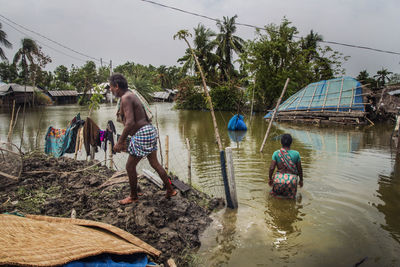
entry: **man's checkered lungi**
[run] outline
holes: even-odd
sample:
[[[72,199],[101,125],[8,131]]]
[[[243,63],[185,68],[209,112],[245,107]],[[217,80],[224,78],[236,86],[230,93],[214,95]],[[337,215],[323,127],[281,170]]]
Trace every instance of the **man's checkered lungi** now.
[[[152,125],[148,124],[139,129],[133,137],[132,135],[129,145],[128,149],[129,153],[133,156],[140,157],[144,157],[146,156],[157,149],[157,138],[158,136],[156,128]]]

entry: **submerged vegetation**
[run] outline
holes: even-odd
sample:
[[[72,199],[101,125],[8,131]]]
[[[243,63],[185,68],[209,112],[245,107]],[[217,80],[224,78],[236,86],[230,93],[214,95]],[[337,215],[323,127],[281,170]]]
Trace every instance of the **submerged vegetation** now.
[[[338,77],[346,74],[342,64],[350,58],[321,43],[324,37],[312,30],[304,37],[296,37],[299,33],[296,27],[284,17],[279,25],[270,24],[261,29],[257,29],[255,39],[246,41],[237,35],[236,16],[224,17],[216,23],[217,32],[199,23],[193,30],[188,41],[192,43],[192,48],[206,79],[216,110],[226,110],[235,111],[242,109],[254,99],[254,111],[264,111],[273,108],[288,76],[290,80],[284,99],[295,93],[309,83]],[[127,78],[129,86],[139,91],[147,100],[151,100],[151,93],[165,89],[178,89],[176,107],[180,109],[207,109],[207,103],[202,84],[199,70],[189,48],[176,60],[181,66],[147,66],[128,61],[112,70],[106,65],[96,66],[95,62],[89,60],[81,67],[73,65],[69,68],[63,65],[58,66],[54,71],[45,71],[46,66],[52,59],[43,53],[42,48],[31,39],[24,38],[12,62],[7,60],[2,49],[0,49],[0,56],[3,60],[0,64],[0,78],[3,82],[33,85],[46,90],[75,90],[81,94],[80,103],[89,104],[87,94],[90,89],[101,83],[106,82],[112,71],[122,73]],[[399,74],[395,74],[383,68],[371,77],[366,70],[362,70],[357,78],[361,82],[370,86],[372,90],[380,88],[391,82],[400,82]],[[11,43],[7,41],[7,36],[0,26],[0,43],[7,48],[11,48]],[[47,103],[46,98],[36,103]]]

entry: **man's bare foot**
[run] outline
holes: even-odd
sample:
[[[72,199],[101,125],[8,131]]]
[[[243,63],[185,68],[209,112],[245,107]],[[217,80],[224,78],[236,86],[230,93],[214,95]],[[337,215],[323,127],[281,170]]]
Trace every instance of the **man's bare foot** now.
[[[175,190],[170,191],[172,192],[168,192],[168,190],[165,196],[167,199],[177,195],[177,191]]]
[[[138,202],[138,199],[136,199],[138,198],[134,199],[129,196],[124,199],[117,201],[120,203],[118,204],[125,205],[135,202]]]

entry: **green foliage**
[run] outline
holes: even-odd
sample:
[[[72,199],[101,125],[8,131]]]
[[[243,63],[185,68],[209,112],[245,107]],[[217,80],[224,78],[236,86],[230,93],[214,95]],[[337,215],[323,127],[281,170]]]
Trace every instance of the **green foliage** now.
[[[98,69],[98,73],[97,82],[101,83],[106,82],[107,82],[110,76],[110,68],[107,66],[103,66]]]
[[[262,107],[267,108],[271,107],[280,94],[284,86],[286,79],[290,76],[291,82],[286,94],[290,95],[303,86],[309,83],[311,79],[312,73],[310,66],[306,62],[306,54],[303,53],[299,42],[294,41],[293,36],[298,33],[296,27],[292,26],[288,20],[284,19],[279,27],[273,24],[265,28],[267,35],[258,30],[258,37],[256,40],[247,42],[245,50],[241,57],[241,61],[245,69],[255,77],[255,107],[261,108]]]
[[[156,91],[161,90],[158,77],[157,69],[152,66],[147,67],[142,65],[129,62],[124,64],[116,67],[114,71],[123,74],[127,80],[130,87],[135,89],[148,101],[152,100],[151,93]]]
[[[240,92],[238,88],[230,84],[226,84],[226,85],[219,86],[214,88],[210,91],[210,95],[212,99],[213,103],[213,106],[215,110],[223,110],[227,111],[232,110],[237,110],[238,106],[240,105],[241,99],[242,94]]]
[[[51,105],[52,103],[52,101],[50,97],[43,93],[38,91],[35,91],[34,94],[35,99],[35,103],[38,105]]]
[[[7,40],[7,35],[2,29],[2,25],[0,22],[0,44],[5,46],[7,48],[12,48],[12,44]],[[0,58],[3,60],[7,60],[6,56],[5,56],[4,52],[0,46]]]
[[[234,71],[234,67],[232,63],[232,57],[234,52],[239,55],[243,52],[244,48],[244,40],[238,36],[234,35],[236,31],[236,21],[237,15],[230,18],[228,17],[223,17],[223,21],[217,21],[217,26],[220,32],[218,33],[215,41],[217,44],[216,55],[218,56],[219,62],[220,76],[222,81],[228,81],[232,77],[237,77],[237,73]]]
[[[94,92],[91,97],[89,101],[89,107],[90,111],[99,109],[101,101],[103,100],[103,96],[101,93],[101,89],[98,85],[94,85]]]
[[[184,78],[178,86],[178,93],[176,101],[176,108],[181,109],[195,109],[193,110],[205,109],[207,108],[206,99],[204,95],[203,90],[202,88],[195,87],[194,84],[193,79],[189,78]]]
[[[306,39],[295,41],[294,36],[298,34],[297,28],[290,23],[285,17],[279,26],[272,24],[265,27],[266,33],[259,31],[255,40],[246,42],[244,51],[241,55],[239,61],[244,72],[250,74],[254,87],[255,110],[265,110],[273,107],[280,95],[287,78],[291,78],[284,99],[293,94],[311,82],[332,78],[336,75],[341,75],[344,71],[341,67],[341,61],[348,59],[329,47],[323,47],[318,46],[318,42],[322,37],[312,32]]]
[[[83,99],[87,98],[85,96],[87,92],[91,88],[93,84],[97,83],[97,72],[95,63],[92,61],[88,61],[85,65],[80,68],[75,67],[73,64],[72,69],[70,72],[70,81],[72,85],[76,88],[78,92],[83,92],[84,94]]]
[[[18,78],[18,74],[16,66],[14,64],[10,64],[6,61],[0,63],[0,78],[3,82],[8,83],[15,83]]]
[[[372,90],[376,90],[377,89],[377,85],[376,80],[372,77],[370,77],[368,72],[366,71],[368,70],[364,70],[359,73],[359,74],[356,78],[361,84],[365,85],[369,85],[369,86]]]
[[[391,75],[389,84],[396,84],[400,83],[400,75],[399,73],[395,73]]]
[[[390,82],[389,74],[394,74],[386,69],[382,68],[381,70],[377,71],[377,74],[373,76],[376,78],[377,78],[378,85],[382,87],[385,86],[386,80]]]
[[[29,84],[36,85],[36,79],[41,73],[43,68],[50,62],[51,62],[51,58],[43,53],[40,48],[34,40],[27,38],[23,38],[21,41],[21,47],[16,53],[13,60],[13,65],[18,66],[17,71],[20,70],[19,76],[22,78],[24,84]]]

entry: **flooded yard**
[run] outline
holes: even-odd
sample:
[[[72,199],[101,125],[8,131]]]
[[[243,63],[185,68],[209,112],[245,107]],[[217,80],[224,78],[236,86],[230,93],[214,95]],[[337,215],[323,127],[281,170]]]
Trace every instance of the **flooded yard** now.
[[[234,164],[239,205],[237,210],[223,210],[213,215],[215,219],[202,235],[200,248],[197,254],[199,266],[352,266],[360,262],[362,266],[400,266],[400,160],[391,149],[390,142],[393,127],[389,124],[359,127],[324,126],[275,123],[262,154],[259,150],[268,125],[259,113],[251,120],[245,115],[248,130],[244,136],[234,136],[227,131],[227,124],[232,114],[228,112],[216,112],[223,147],[233,147]],[[186,145],[186,137],[189,141],[192,166],[192,181],[195,187],[208,194],[219,197],[224,196],[219,160],[219,155],[210,114],[205,111],[186,111],[174,110],[171,103],[157,103],[152,105],[153,114],[157,114],[157,120],[152,120],[159,128],[164,164],[166,160],[165,151],[165,137],[169,136],[169,153],[168,166],[170,171],[187,181],[188,151]],[[283,133],[290,133],[294,140],[291,148],[300,151],[304,175],[304,187],[298,189],[298,196],[295,201],[277,200],[269,196],[268,169],[273,152],[281,147],[277,136]],[[75,105],[43,107],[29,110],[26,115],[23,150],[33,150],[36,145],[43,150],[45,133],[50,125],[57,128],[65,128],[68,121],[79,112],[84,120],[89,110]],[[115,120],[115,106],[103,104],[91,117],[101,128],[105,127],[108,120]],[[11,113],[3,110],[0,114],[0,140],[6,140]],[[19,145],[22,120],[21,111],[12,142]],[[115,161],[117,168],[124,169],[126,155],[116,154]],[[104,153],[98,153],[95,159],[104,160]],[[85,151],[78,153],[78,158],[85,159]],[[147,162],[142,162],[138,169],[147,168]],[[118,133],[122,132],[122,125],[116,124]]]

